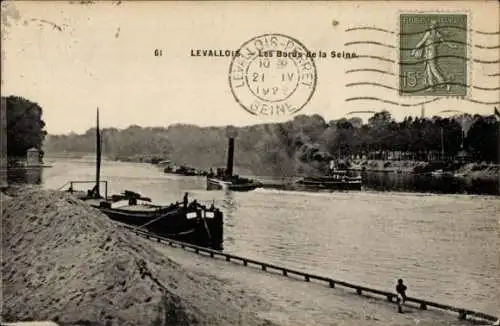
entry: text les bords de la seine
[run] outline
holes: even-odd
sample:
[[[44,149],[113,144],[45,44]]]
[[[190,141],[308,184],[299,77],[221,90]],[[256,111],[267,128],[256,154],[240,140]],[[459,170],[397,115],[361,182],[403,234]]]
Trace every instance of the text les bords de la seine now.
[[[287,58],[285,57],[296,58],[300,58],[304,56],[312,58],[342,58],[347,59],[351,58],[355,58],[359,55],[354,52],[338,51],[334,50],[330,51],[309,51],[305,53],[300,52],[296,51],[289,52],[277,50],[270,50],[262,51],[260,50],[254,54],[255,56],[268,58],[275,57]],[[240,50],[215,50],[195,49],[191,49],[190,54],[193,57],[237,57],[242,56]]]

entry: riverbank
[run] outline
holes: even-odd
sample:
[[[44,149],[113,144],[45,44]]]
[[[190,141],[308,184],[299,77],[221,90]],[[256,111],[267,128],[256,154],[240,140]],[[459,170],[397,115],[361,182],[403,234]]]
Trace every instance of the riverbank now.
[[[440,193],[462,193],[492,195],[500,195],[500,165],[489,163],[428,162],[410,161],[366,161],[357,167],[357,171],[361,170],[364,177],[365,183],[371,184],[372,188],[378,190],[383,190],[387,189],[426,192],[430,191]]]
[[[458,178],[462,178],[470,180],[499,180],[500,165],[496,164],[482,162],[480,163],[455,163],[435,162],[413,161],[407,161],[403,160],[399,161],[369,160],[361,163],[358,169],[371,172],[413,173],[419,174],[423,173],[446,172]]]
[[[500,165],[491,163],[479,162],[481,163],[459,163],[437,162],[432,162],[403,160],[399,161],[391,160],[367,160],[356,166],[352,165],[353,170],[360,170],[366,172],[400,173],[415,174],[431,174],[436,177],[444,176],[451,177],[462,180],[469,185],[480,183],[495,183],[498,189],[498,183],[500,179]],[[154,159],[138,155],[133,157],[119,158],[114,158],[115,161],[138,163],[152,163]],[[192,174],[203,175],[208,171],[198,170],[187,166],[193,170]],[[253,175],[252,171],[244,171],[249,175]]]
[[[54,320],[66,325],[139,325],[364,325],[470,325],[469,321],[458,321],[456,314],[433,310],[424,311],[412,308],[405,314],[397,314],[395,306],[384,300],[368,298],[340,289],[331,289],[323,285],[285,278],[221,261],[199,256],[151,242],[117,228],[108,218],[77,200],[60,192],[22,188],[1,199],[3,243],[3,305],[2,316],[4,320]]]
[[[458,320],[456,314],[438,310],[421,310],[413,306],[406,306],[404,315],[397,313],[396,305],[389,303],[383,298],[378,297],[359,296],[353,291],[339,287],[331,289],[327,285],[315,282],[306,282],[298,277],[284,277],[277,272],[261,272],[258,267],[243,267],[239,262],[227,262],[222,258],[214,259],[206,255],[198,255],[164,245],[155,244],[156,249],[190,270],[195,270],[208,275],[213,275],[215,270],[218,279],[231,286],[234,290],[241,290],[258,298],[273,303],[268,311],[258,311],[257,314],[283,326],[321,326],[325,325],[360,326],[408,326],[412,325],[441,326],[489,325],[491,323],[466,320]],[[149,241],[142,238],[137,241]]]
[[[268,303],[256,300],[221,284],[213,283],[211,279],[201,277],[194,271],[187,270],[167,257],[158,253],[150,244],[136,241],[131,235],[116,228],[106,216],[64,193],[40,190],[35,188],[20,188],[1,198],[2,220],[3,280],[2,321],[31,320],[50,320],[67,325],[181,325],[237,325],[244,321],[244,325],[274,325],[264,318],[257,318],[252,311],[266,311]],[[221,295],[229,300],[221,300]]]

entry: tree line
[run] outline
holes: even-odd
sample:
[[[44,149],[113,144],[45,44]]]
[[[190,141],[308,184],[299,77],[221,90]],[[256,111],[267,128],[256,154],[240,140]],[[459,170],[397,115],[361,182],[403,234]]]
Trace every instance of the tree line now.
[[[236,165],[256,173],[279,175],[294,175],[323,168],[330,159],[362,156],[372,159],[401,159],[431,161],[441,159],[454,160],[464,153],[468,153],[467,160],[499,163],[499,122],[496,116],[462,114],[451,117],[434,116],[430,118],[408,117],[396,122],[388,111],[381,111],[372,115],[366,123],[356,117],[327,121],[319,115],[298,115],[293,119],[283,123],[261,124],[238,128],[235,159]],[[142,127],[133,125],[125,129],[107,128],[102,130],[103,154],[114,160],[150,161],[154,159],[170,159],[179,164],[185,164],[204,169],[212,167],[225,165],[227,145],[226,127],[200,127],[193,125],[178,124],[165,127]],[[7,154],[9,158],[25,157],[28,149],[33,147],[54,153],[58,152],[87,154],[95,152],[95,128],[91,128],[83,134],[47,135],[42,117],[43,109],[36,103],[18,96],[1,97],[7,109]]]
[[[431,118],[407,117],[401,121],[395,121],[388,111],[381,111],[370,117],[365,124],[360,118],[345,118],[329,121],[318,115],[298,115],[293,119],[283,123],[261,124],[238,128],[238,134],[235,147],[235,165],[259,174],[286,175],[296,175],[313,170],[322,169],[330,159],[363,156],[372,159],[398,159],[430,161],[444,159],[453,161],[466,152],[468,160],[499,163],[499,120],[494,116],[488,116],[464,114],[451,117],[435,116]],[[112,159],[122,160],[147,161],[154,159],[170,159],[178,164],[185,164],[204,169],[225,165],[227,140],[225,127],[200,127],[193,125],[177,124],[166,127],[149,127],[131,126],[125,129],[106,128],[102,130],[103,146],[103,154]],[[47,152],[66,152],[93,153],[95,149],[95,129],[91,128],[85,134],[50,135],[47,139],[45,148]]]

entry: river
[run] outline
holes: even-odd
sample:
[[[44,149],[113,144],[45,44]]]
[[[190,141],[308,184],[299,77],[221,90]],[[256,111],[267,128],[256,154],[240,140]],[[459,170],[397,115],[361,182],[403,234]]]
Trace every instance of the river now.
[[[225,218],[224,250],[229,252],[359,284],[392,290],[398,277],[403,278],[409,287],[408,295],[477,310],[500,316],[500,217],[500,201],[499,197],[455,194],[434,194],[368,191],[350,192],[312,193],[261,189],[244,193],[226,193],[219,191],[206,191],[204,178],[166,175],[153,165],[104,161],[102,167],[102,178],[110,182],[110,193],[117,193],[127,189],[136,191],[160,203],[180,202],[185,191],[200,202],[214,203],[223,210]],[[92,180],[96,174],[93,160],[48,160],[54,167],[43,170],[41,179],[44,188],[57,189],[70,180]]]

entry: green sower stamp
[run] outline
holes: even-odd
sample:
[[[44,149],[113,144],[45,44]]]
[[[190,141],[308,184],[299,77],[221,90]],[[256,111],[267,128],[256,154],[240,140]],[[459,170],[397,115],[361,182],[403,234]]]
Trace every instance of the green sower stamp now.
[[[414,13],[414,14],[400,14],[400,59],[399,94],[407,96],[467,96],[467,73],[468,69],[467,46],[467,14],[428,14]]]

